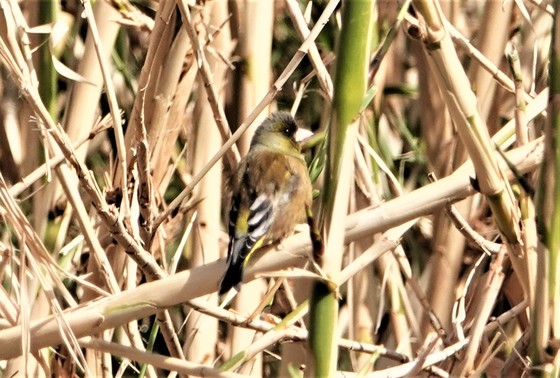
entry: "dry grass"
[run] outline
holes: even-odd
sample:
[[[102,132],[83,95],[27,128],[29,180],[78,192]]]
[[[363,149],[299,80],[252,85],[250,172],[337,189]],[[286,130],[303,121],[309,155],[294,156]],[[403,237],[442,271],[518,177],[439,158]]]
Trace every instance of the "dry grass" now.
[[[318,272],[307,259],[312,251],[307,232],[300,232],[255,257],[247,269],[243,291],[224,309],[216,292],[225,267],[227,181],[259,120],[274,109],[291,109],[302,125],[320,133],[328,124],[340,13],[339,1],[224,1],[98,2],[53,1],[55,19],[44,20],[50,1],[0,0],[1,120],[0,137],[0,376],[158,376],[179,374],[197,376],[298,376],[312,361],[306,344],[309,289]],[[415,10],[399,21],[400,1],[377,1],[375,53],[371,58],[369,85],[375,95],[359,117],[349,215],[335,224],[346,240],[341,256],[338,371],[346,376],[364,374],[374,377],[556,374],[560,357],[554,312],[560,297],[542,295],[547,285],[546,247],[539,242],[532,188],[542,193],[537,176],[543,160],[548,99],[548,72],[553,6],[540,1],[446,1],[440,2],[451,39],[438,52],[434,46],[440,31],[430,16],[430,2],[414,1]],[[323,195],[322,150],[320,140],[307,150],[316,190]],[[474,138],[461,128],[462,119],[475,119]],[[262,299],[274,287],[273,301]],[[478,146],[475,138],[492,135]],[[507,199],[493,200],[502,190]]]

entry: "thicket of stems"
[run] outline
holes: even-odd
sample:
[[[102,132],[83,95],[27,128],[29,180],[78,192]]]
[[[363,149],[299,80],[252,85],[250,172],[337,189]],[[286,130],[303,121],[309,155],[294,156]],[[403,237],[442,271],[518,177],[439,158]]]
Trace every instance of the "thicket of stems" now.
[[[0,376],[59,376],[346,376],[560,376],[559,166],[559,1],[346,1],[332,0],[107,2],[0,1],[0,267]],[[230,305],[216,294],[224,271],[227,246],[228,181],[260,121],[275,110],[290,110],[300,125],[316,132],[303,149],[316,192],[313,209],[325,247],[322,261],[315,261],[306,225],[278,245],[263,246],[248,262],[241,291]]]

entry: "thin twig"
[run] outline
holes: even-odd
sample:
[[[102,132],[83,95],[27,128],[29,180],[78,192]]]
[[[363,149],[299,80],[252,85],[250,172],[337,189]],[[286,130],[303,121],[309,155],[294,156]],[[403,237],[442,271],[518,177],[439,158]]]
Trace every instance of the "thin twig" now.
[[[183,24],[192,43],[196,57],[196,61],[198,65],[198,71],[203,82],[205,91],[217,125],[223,140],[225,141],[231,138],[231,131],[222,105],[219,99],[218,93],[213,83],[211,70],[207,61],[197,33],[195,29],[189,8],[185,0],[177,1],[183,19]],[[239,153],[234,143],[225,154],[227,164],[232,170],[236,165],[240,158]]]

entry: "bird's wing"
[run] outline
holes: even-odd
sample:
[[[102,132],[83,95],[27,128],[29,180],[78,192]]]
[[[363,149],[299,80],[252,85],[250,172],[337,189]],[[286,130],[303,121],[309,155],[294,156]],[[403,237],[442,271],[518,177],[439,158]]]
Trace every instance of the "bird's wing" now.
[[[262,163],[257,160],[247,162],[251,169],[241,168],[241,177],[237,177],[238,182],[233,195],[231,206],[228,229],[230,237],[227,262],[228,268],[222,281],[219,294],[223,294],[233,287],[239,290],[245,264],[250,254],[262,244],[273,222],[274,199],[271,190],[271,185],[260,186],[255,184],[268,178],[263,176]]]
[[[248,168],[244,170],[244,177],[240,177],[240,185],[237,189],[233,201],[230,215],[229,230],[230,240],[229,253],[234,264],[237,260],[244,261],[250,253],[264,241],[278,215],[276,209],[280,204],[289,200],[289,193],[284,193],[288,188],[292,174],[289,170],[284,156],[271,153],[260,153],[257,159],[251,159],[247,161]]]
[[[231,211],[229,227],[230,241],[228,258],[229,257],[234,265],[238,264],[244,261],[248,255],[256,246],[261,244],[262,240],[270,228],[272,221],[273,203],[264,193],[259,195],[253,200],[248,209],[239,208],[240,201],[234,201]]]

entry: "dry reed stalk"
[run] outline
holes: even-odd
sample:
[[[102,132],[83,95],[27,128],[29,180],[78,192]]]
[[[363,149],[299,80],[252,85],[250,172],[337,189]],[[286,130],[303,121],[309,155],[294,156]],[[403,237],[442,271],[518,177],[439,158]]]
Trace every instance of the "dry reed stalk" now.
[[[186,62],[188,55],[192,53],[192,45],[185,29],[181,28],[173,39],[169,51],[165,52],[165,68],[160,72],[155,95],[153,100],[151,117],[157,125],[151,126],[145,123],[150,161],[150,166],[153,170],[152,181],[153,186],[162,197],[168,183],[163,182],[165,175],[169,173],[170,159],[175,149],[175,143],[181,132],[185,127],[185,111],[187,107],[187,100],[194,89],[194,83],[196,71],[191,58]],[[185,69],[186,73],[181,77]]]
[[[96,32],[88,34],[84,56],[80,63],[78,71],[87,82],[76,82],[65,110],[64,128],[71,140],[78,140],[90,134],[94,129],[99,111],[98,106],[92,106],[92,100],[95,104],[100,97],[104,81],[108,83],[108,92],[113,100],[113,121],[117,120],[116,130],[121,130],[120,114],[116,104],[116,96],[112,87],[112,80],[108,78],[109,72],[106,61],[110,56],[109,52],[113,46],[120,26],[115,21],[117,14],[114,9],[106,4],[97,3],[95,9],[95,16],[88,2],[88,11],[86,15],[89,23]],[[120,290],[113,271],[87,215],[85,206],[77,190],[78,182],[68,167],[64,166],[56,169],[57,175],[78,218],[88,245],[94,257],[96,269],[91,270],[91,282],[100,287],[109,288],[109,292],[119,292]],[[96,374],[100,373],[101,364],[97,363],[98,358],[103,358],[95,352],[86,351],[89,369]],[[89,143],[85,143],[76,153],[79,160],[84,163]],[[87,301],[97,295],[93,290],[86,290],[83,300]],[[67,229],[61,228],[59,235],[64,236]],[[95,23],[96,17],[101,23],[98,30]],[[58,195],[58,191],[54,190],[53,195]],[[101,75],[101,69],[106,75]],[[102,48],[109,49],[103,52]]]
[[[292,266],[304,264],[309,253],[308,235],[300,232],[284,242],[281,250],[257,254],[247,270],[246,282],[261,276],[279,278],[274,287],[282,286],[271,308],[249,304],[250,318],[219,308],[216,302],[197,297],[215,294],[224,267],[216,255],[226,242],[218,210],[205,207],[219,204],[219,184],[206,184],[211,177],[220,178],[219,162],[265,108],[290,108],[301,119],[318,120],[320,129],[330,115],[328,64],[333,63],[332,47],[339,31],[337,2],[300,4],[289,0],[285,6],[293,21],[279,15],[272,26],[225,16],[213,22],[207,14],[216,3],[164,2],[140,9],[123,2],[114,17],[98,18],[113,8],[106,2],[97,2],[94,17],[87,1],[85,17],[98,25],[100,40],[94,45],[90,36],[80,68],[77,64],[86,27],[73,26],[65,43],[57,45],[57,58],[99,84],[97,88],[81,82],[58,87],[56,109],[65,109],[65,131],[53,121],[51,105],[43,106],[39,94],[48,92],[34,58],[42,50],[28,33],[51,31],[46,27],[28,28],[35,3],[3,0],[0,15],[0,58],[4,64],[0,89],[3,103],[14,107],[0,111],[0,173],[4,180],[0,210],[0,359],[11,357],[0,369],[5,374],[126,374],[143,362],[147,377],[158,376],[158,367],[196,375],[228,376],[232,373],[214,370],[213,363],[259,374],[288,375],[310,363],[306,353],[306,287],[318,274]],[[486,204],[470,185],[469,176],[480,173],[468,163],[451,173],[463,154],[424,57],[411,51],[411,41],[402,33],[395,6],[376,1],[378,22],[373,29],[383,43],[369,65],[370,89],[352,158],[355,171],[349,192],[350,214],[342,226],[346,249],[339,283],[342,300],[335,342],[341,351],[337,375],[406,376],[472,373],[520,376],[529,370],[528,355],[550,376],[560,353],[548,356],[546,346],[557,325],[547,309],[558,305],[555,294],[524,301],[520,283],[510,271],[487,263],[500,245],[489,240]],[[534,172],[543,158],[542,127],[547,112],[548,90],[547,64],[552,7],[538,2],[510,2],[504,6],[511,18],[502,16],[500,4],[466,1],[441,3],[451,24],[443,20],[461,59],[455,67],[468,66],[479,97],[487,124],[497,125],[496,118],[512,119],[488,143],[502,151],[521,146],[506,154],[490,153],[513,186],[519,206],[524,253],[530,257],[538,253],[535,286],[547,294],[549,265],[543,246],[538,247],[531,196]],[[260,36],[273,35],[272,61],[257,64],[265,72],[280,72],[274,57],[300,46],[275,83],[263,78],[264,88],[237,119],[223,103],[220,93],[236,91],[232,80],[222,81],[214,63],[239,71],[235,56],[228,62],[229,48],[216,47],[216,41],[234,27],[245,33],[258,26]],[[260,336],[245,342],[248,352],[236,364],[213,352],[232,348],[232,340],[218,336],[191,345],[191,338],[175,338],[174,326],[196,316],[205,316],[214,335],[219,321]],[[153,313],[167,326],[163,331],[174,354],[184,348],[188,361],[163,357],[164,347],[144,342],[139,320],[151,327]],[[107,63],[101,73],[99,61],[109,63],[109,54],[98,58],[95,48],[111,52],[116,29],[123,30],[118,39],[130,42],[131,61],[116,64],[121,72],[113,75]],[[501,67],[506,33],[520,52],[512,81]],[[72,125],[86,125],[76,132],[94,134],[98,109],[107,114],[103,123],[118,131],[115,144],[109,135],[73,137]],[[198,130],[217,122],[222,128],[205,154]],[[128,108],[123,92],[134,93],[139,73],[138,94],[131,116],[116,107]],[[105,195],[125,186],[125,202],[115,207]],[[101,106],[98,94],[105,76],[111,107]],[[424,29],[411,12],[405,14],[409,33]],[[435,170],[441,181],[425,185],[424,170]],[[126,76],[128,88],[111,90],[111,80]],[[130,120],[124,140],[118,135],[119,117]],[[63,19],[83,23],[77,12],[57,14]],[[462,213],[458,215],[450,204],[467,197]],[[91,100],[85,104],[79,88],[92,90]],[[70,205],[59,210],[51,203],[59,197]],[[96,339],[79,339],[84,356],[77,354],[76,338],[86,335]],[[201,236],[195,245],[200,257],[194,260],[190,243]],[[241,123],[240,130],[231,136],[228,125]],[[160,280],[139,286],[141,276]],[[69,12],[72,2],[63,2],[58,11]],[[41,138],[41,144],[27,141],[30,134]],[[200,100],[209,96],[213,112]],[[287,313],[283,321],[267,314]],[[190,264],[194,268],[168,276]],[[125,248],[141,266],[125,256]],[[433,336],[434,323],[442,337]],[[372,343],[382,342],[397,352]],[[53,173],[62,185],[51,183]],[[246,284],[244,294],[255,294]],[[494,94],[482,88],[496,87]],[[286,89],[294,81],[293,93]],[[320,179],[315,188],[324,189]]]
[[[223,28],[210,40],[210,36],[204,35],[196,38],[204,37],[209,39],[208,51],[221,51],[221,57],[209,53],[207,63],[212,75],[210,81],[217,94],[218,107],[209,105],[212,100],[208,97],[202,96],[197,99],[194,110],[192,146],[196,146],[191,165],[193,173],[199,171],[220,147],[222,138],[219,128],[225,125],[216,125],[214,109],[223,108],[224,90],[229,75],[229,67],[222,59],[229,59],[232,48],[231,39],[227,28]],[[202,199],[196,208],[196,222],[190,247],[191,251],[191,266],[200,266],[207,262],[216,260],[222,257],[220,240],[216,236],[221,233],[220,224],[222,213],[222,165],[219,161],[208,173],[197,187],[194,196]],[[184,348],[188,361],[203,364],[211,364],[216,358],[216,346],[218,342],[218,319],[194,311],[189,314],[185,330],[186,340]],[[207,19],[209,32],[228,19],[227,3],[221,3],[205,9],[203,19]],[[214,293],[204,298],[208,305],[213,307],[218,306],[218,296]]]
[[[476,46],[480,53],[494,65],[499,67],[503,59],[503,54],[510,30],[510,21],[514,2],[509,2],[501,4],[496,2],[491,1],[485,3],[476,41]],[[486,72],[475,61],[469,66],[467,74],[474,90],[476,91],[480,114],[483,119],[493,123],[489,130],[492,135],[498,125],[494,125],[498,117],[491,117],[491,109],[495,108],[495,104],[497,96],[497,84],[492,75]]]
[[[227,140],[231,137],[231,133],[223,107],[220,103],[218,94],[219,92],[213,82],[212,74],[209,67],[208,62],[202,49],[196,32],[190,12],[185,0],[178,1],[178,3],[187,33],[192,43],[196,61],[198,65],[199,73],[204,83],[204,87],[206,91],[210,107],[211,107],[215,120],[223,140]],[[225,162],[229,167],[233,167],[239,160],[239,155],[236,148],[233,144],[230,149],[225,154]]]
[[[1,48],[4,53],[3,58],[10,68],[12,75],[25,93],[25,97],[29,105],[33,107],[40,124],[51,132],[49,135],[63,152],[66,158],[76,171],[82,187],[89,195],[101,218],[105,220],[105,225],[116,239],[122,241],[121,245],[129,252],[136,250],[132,254],[141,260],[140,266],[149,270],[148,276],[153,277],[161,276],[162,272],[151,256],[134,238],[130,233],[123,220],[114,209],[109,208],[97,184],[83,163],[79,161],[65,133],[58,124],[54,123],[40,99],[36,88],[29,86],[29,73],[25,70],[18,67],[16,62],[21,53],[19,50],[10,50],[4,44]],[[174,332],[164,326],[163,330],[170,344],[170,349],[180,353],[180,347],[175,343],[175,348],[171,348]],[[168,315],[165,311],[162,315],[165,319],[164,324],[171,325]]]
[[[428,1],[420,1],[413,3],[426,21],[427,26],[425,43],[430,53],[434,74],[445,97],[447,106],[454,121],[461,139],[475,164],[477,178],[481,193],[485,195],[488,200],[500,232],[509,246],[509,254],[526,295],[530,298],[533,294],[534,277],[530,273],[534,271],[530,265],[530,261],[522,249],[521,232],[519,228],[519,210],[516,205],[509,184],[502,179],[502,174],[498,169],[496,160],[493,156],[487,128],[477,109],[476,98],[470,88],[469,82],[464,72],[461,68],[456,52],[442,20],[442,16],[435,2]]]
[[[67,292],[56,271],[56,263],[49,254],[41,240],[33,229],[13,198],[9,196],[6,183],[0,173],[0,199],[3,211],[3,217],[11,227],[15,236],[19,241],[20,247],[24,253],[20,258],[19,283],[19,321],[21,325],[21,333],[17,336],[20,343],[19,353],[23,355],[25,365],[32,350],[32,340],[30,330],[30,318],[32,309],[30,305],[38,294],[45,296],[52,311],[63,341],[68,347],[71,355],[83,368],[87,368],[83,354],[77,346],[76,339],[62,313],[62,308],[55,296],[54,291],[55,287],[59,290],[69,304],[75,306],[76,304],[71,295]],[[33,273],[34,279],[28,280],[26,276],[28,267]]]
[[[101,73],[101,68],[94,44],[101,46],[105,49],[103,60],[107,59],[116,39],[120,26],[116,21],[117,14],[113,7],[106,3],[95,3],[93,18],[90,14],[89,17],[95,19],[100,33],[96,42],[91,34],[87,35],[83,59],[80,60],[77,71],[87,82],[77,82],[73,84],[68,102],[66,103],[65,116],[63,121],[64,127],[71,140],[75,141],[86,137],[94,128],[99,111],[98,106],[92,106],[92,103],[97,103],[103,88],[103,77]],[[81,159],[85,159],[87,148],[87,144],[76,151]]]
[[[232,25],[247,25],[243,28],[232,28],[233,38],[238,42],[234,54],[237,60],[237,69],[233,72],[232,79],[235,83],[230,96],[230,104],[232,116],[239,123],[247,117],[261,98],[266,95],[268,89],[273,79],[271,67],[274,24],[274,16],[279,5],[272,2],[257,2],[235,1],[232,10],[233,21]],[[258,126],[275,107],[272,103],[266,106],[239,140],[237,144],[242,155],[246,154],[249,148],[251,138]]]
[[[120,344],[108,342],[103,340],[88,337],[79,340],[80,344],[84,347],[103,351],[112,355],[124,357],[155,367],[172,371],[186,375],[223,378],[230,378],[243,377],[244,375],[220,371],[219,369],[209,367],[205,365],[198,365],[185,360],[156,354],[152,353],[148,353],[129,347]]]
[[[316,72],[316,75],[323,90],[328,98],[332,98],[332,79],[322,60],[316,44],[311,44],[309,51],[309,56]],[[302,41],[309,35],[310,31],[308,26],[298,4],[293,0],[287,0],[286,4],[289,14],[293,21],[298,36]]]
[[[135,289],[93,302],[80,309],[76,309],[65,314],[65,318],[75,335],[79,337],[121,324],[134,319],[144,318],[160,309],[188,301],[217,290],[220,275],[224,268],[224,260],[220,260],[152,282],[142,285]],[[468,177],[473,172],[473,168],[466,165],[461,169],[443,179],[375,207],[362,210],[350,215],[346,222],[346,242],[357,240],[373,233],[382,231],[429,213],[435,209],[474,193]],[[282,249],[272,253],[266,253],[255,257],[254,265],[248,265],[244,281],[252,280],[257,273],[275,271],[295,265],[306,258],[311,251],[307,233],[299,233],[284,241]],[[52,318],[46,318],[38,322],[32,322],[30,331],[32,336],[32,350],[61,343],[58,326]],[[508,153],[508,158],[517,165],[521,173],[535,169],[542,160],[542,145],[537,141]],[[21,327],[17,326],[0,331],[0,359],[8,359],[18,355],[18,340],[21,334]],[[207,280],[214,276],[216,280]]]

